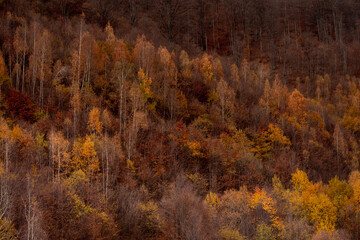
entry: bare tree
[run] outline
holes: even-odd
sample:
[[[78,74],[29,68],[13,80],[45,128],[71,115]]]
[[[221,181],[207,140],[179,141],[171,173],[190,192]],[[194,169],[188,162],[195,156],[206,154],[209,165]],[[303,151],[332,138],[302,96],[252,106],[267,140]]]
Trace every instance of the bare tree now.
[[[213,222],[209,211],[200,198],[194,191],[191,185],[183,175],[179,175],[163,198],[160,203],[160,215],[164,218],[163,234],[170,239],[184,239],[188,240],[193,239],[211,239],[217,231],[217,227]]]
[[[188,0],[157,0],[157,10],[156,14],[160,21],[160,27],[164,36],[170,42],[176,39],[179,33],[186,31],[186,28],[191,26],[186,26],[185,23],[184,18],[191,8],[192,2]]]

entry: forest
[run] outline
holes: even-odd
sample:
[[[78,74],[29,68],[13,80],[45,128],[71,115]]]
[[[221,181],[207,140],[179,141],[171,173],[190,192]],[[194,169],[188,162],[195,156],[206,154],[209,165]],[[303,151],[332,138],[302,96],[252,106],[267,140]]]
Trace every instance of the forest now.
[[[360,240],[360,2],[356,0],[17,0],[0,0],[0,239],[48,240],[120,239],[243,240]]]

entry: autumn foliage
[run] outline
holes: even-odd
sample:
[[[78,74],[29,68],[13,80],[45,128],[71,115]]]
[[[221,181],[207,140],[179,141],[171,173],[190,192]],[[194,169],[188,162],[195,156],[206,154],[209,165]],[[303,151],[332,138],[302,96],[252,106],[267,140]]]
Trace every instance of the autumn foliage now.
[[[210,1],[196,0],[154,0],[100,1],[76,0],[60,1],[0,0],[0,239],[227,239],[248,240],[360,239],[360,45],[359,38],[360,6],[357,1],[239,0]]]
[[[36,110],[37,110],[35,105],[31,98],[15,90],[11,90],[8,94],[8,95],[6,99],[6,103],[8,108],[8,112],[15,118],[21,119],[26,121],[32,123],[36,120]]]

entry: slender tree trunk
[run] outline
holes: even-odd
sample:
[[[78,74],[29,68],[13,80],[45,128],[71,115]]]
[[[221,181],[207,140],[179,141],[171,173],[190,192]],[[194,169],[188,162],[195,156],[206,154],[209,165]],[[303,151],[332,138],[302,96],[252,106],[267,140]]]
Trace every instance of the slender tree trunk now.
[[[27,183],[27,201],[25,205],[26,211],[25,210],[27,225],[27,230],[26,239],[29,240],[31,239],[31,234],[32,236],[31,230],[32,220],[31,197],[31,193],[30,178],[28,178]]]
[[[79,41],[78,58],[77,79],[77,85],[79,85],[80,77],[81,62],[81,58],[82,42],[82,37],[83,19],[81,19],[80,26]]]
[[[76,131],[77,123],[76,125],[77,119],[77,106],[74,106],[73,113],[74,117],[72,118],[74,119],[73,122],[73,137],[75,141],[76,135]]]
[[[124,114],[123,119],[123,128],[126,128],[126,123],[128,115],[127,112],[127,100],[126,102],[127,96],[127,91],[125,91],[127,90],[123,91],[124,95],[123,100],[124,107],[123,116]]]
[[[108,197],[108,190],[109,174],[109,156],[108,147],[106,144],[105,154],[106,152],[105,156],[106,154],[106,171],[105,186],[105,198],[107,201]]]
[[[22,85],[21,92],[24,93],[25,87],[25,64],[26,50],[25,52],[26,46],[26,42],[27,30],[27,26],[25,21],[24,39],[23,52],[23,59],[22,76]]]
[[[44,78],[44,66],[45,62],[44,64],[45,58],[45,50],[43,45],[41,60],[40,75],[40,106],[43,107],[43,102],[44,96],[43,87],[45,79]]]
[[[224,121],[224,107],[225,109],[224,104],[225,100],[224,102],[224,96],[222,96],[221,105],[222,119],[223,123]]]
[[[19,54],[17,51],[16,54],[16,90],[19,90],[20,72],[19,73],[20,68],[19,58]]]
[[[9,163],[9,143],[7,139],[5,142],[5,168],[6,172],[8,171]]]
[[[260,50],[262,54],[263,51],[263,46],[262,33],[262,29],[260,26],[260,34],[259,32],[260,38]]]
[[[12,75],[12,55],[13,54],[9,53],[9,61],[10,67],[9,72],[10,76],[9,74],[10,78]]]
[[[34,97],[35,93],[36,80],[37,70],[37,55],[36,50],[37,52],[36,39],[36,23],[34,23],[33,42],[33,63],[32,80],[32,97]]]
[[[58,178],[60,184],[60,176],[61,162],[60,151],[60,147],[58,144],[57,148],[58,152]]]
[[[102,175],[102,186],[104,194],[106,192],[105,185],[106,185],[105,180],[105,171],[104,156],[104,152],[102,149],[101,154],[101,161],[103,174]],[[107,139],[105,135],[105,148],[107,148]]]
[[[122,133],[122,129],[123,113],[123,96],[124,80],[124,74],[122,69],[121,77],[119,79],[118,77],[119,87],[120,98],[119,107],[119,129],[120,137]]]
[[[54,162],[55,162],[54,155],[54,140],[51,136],[50,141],[50,161],[49,165],[50,163],[50,167],[52,170],[52,175],[51,173],[52,177],[51,175],[52,180],[54,180],[55,169]]]

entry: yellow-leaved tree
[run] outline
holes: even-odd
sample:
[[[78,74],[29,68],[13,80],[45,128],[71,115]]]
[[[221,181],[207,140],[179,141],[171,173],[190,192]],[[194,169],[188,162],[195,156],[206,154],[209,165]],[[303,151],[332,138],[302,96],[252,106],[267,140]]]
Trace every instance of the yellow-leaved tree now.
[[[315,225],[318,231],[334,231],[337,218],[337,209],[329,197],[324,190],[324,188],[321,183],[314,184],[311,182],[309,180],[306,173],[298,169],[292,176],[291,182],[293,187],[293,189],[288,196],[289,201],[295,206],[295,208],[300,210],[300,214],[304,216],[310,223]]]
[[[254,146],[253,151],[260,160],[262,160],[270,158],[272,154],[277,153],[283,151],[289,150],[291,145],[291,141],[285,136],[281,128],[277,125],[269,124],[268,129],[260,134],[258,138],[257,138]]]
[[[77,139],[74,144],[72,152],[71,167],[73,171],[77,170],[81,170],[92,178],[96,177],[96,173],[100,171],[99,164],[99,160],[97,154],[95,150],[94,142],[93,141],[89,135],[87,135],[84,140],[82,139]]]
[[[152,112],[155,112],[156,102],[154,101],[150,103],[149,99],[153,98],[153,93],[151,90],[152,79],[146,74],[145,73],[141,67],[138,73],[138,78],[140,83],[139,87],[142,94],[142,96],[146,103],[147,108]]]
[[[269,229],[273,229],[277,234],[280,238],[283,233],[284,229],[284,225],[277,212],[276,205],[276,201],[269,196],[267,192],[263,189],[256,188],[254,193],[252,195],[248,204],[249,204],[250,210],[251,208],[254,212],[257,208],[260,208],[264,210],[269,216],[270,220]]]
[[[11,220],[4,217],[3,217],[1,218],[0,219],[0,233],[1,239],[12,240],[14,240],[18,239],[17,234],[17,232]]]
[[[81,156],[84,163],[84,172],[89,174],[92,176],[97,173],[100,169],[99,168],[99,162],[96,151],[95,150],[94,143],[90,137],[91,136],[86,136],[85,141],[82,147],[82,149]]]

